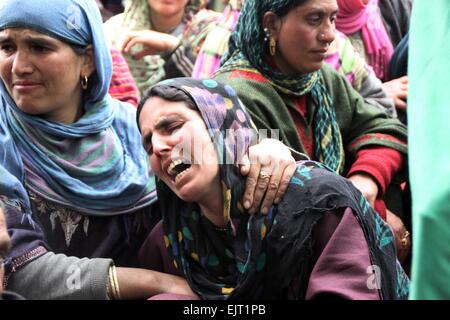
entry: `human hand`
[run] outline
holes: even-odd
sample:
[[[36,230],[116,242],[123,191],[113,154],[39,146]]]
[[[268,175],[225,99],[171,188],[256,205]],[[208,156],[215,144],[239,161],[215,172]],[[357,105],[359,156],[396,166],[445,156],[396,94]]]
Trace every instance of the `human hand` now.
[[[393,213],[387,209],[386,221],[392,229],[395,237],[395,241],[397,249],[397,255],[399,262],[403,263],[407,257],[411,246],[410,235],[403,223],[401,219]]]
[[[136,45],[140,44],[144,46],[144,49],[132,54],[133,58],[138,60],[148,55],[162,54],[163,53],[175,49],[179,44],[179,39],[169,34],[158,32],[151,30],[141,30],[139,31],[130,31],[127,35],[120,49],[124,53],[129,53],[132,48]]]
[[[374,179],[370,175],[365,173],[359,172],[348,178],[353,184],[363,195],[372,207],[375,208],[375,201],[378,195],[378,186]]]
[[[399,78],[383,83],[382,86],[388,97],[394,99],[394,102],[397,109],[405,111],[407,107],[407,103],[406,102],[408,94],[408,76],[404,76]]]
[[[284,195],[291,179],[296,169],[296,163],[289,149],[281,142],[275,139],[263,139],[260,143],[249,148],[249,157],[245,157],[241,166],[241,174],[247,176],[245,193],[243,198],[244,206],[248,210],[250,214],[256,213],[259,207],[262,214],[267,214],[273,203],[279,203]]]

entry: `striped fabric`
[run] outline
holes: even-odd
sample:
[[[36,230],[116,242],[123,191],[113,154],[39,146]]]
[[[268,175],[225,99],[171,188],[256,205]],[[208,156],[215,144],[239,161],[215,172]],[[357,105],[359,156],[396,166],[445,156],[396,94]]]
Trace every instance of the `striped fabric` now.
[[[125,59],[119,51],[113,48],[110,49],[112,59],[113,67],[113,71],[111,83],[109,90],[109,93],[112,97],[121,101],[130,103],[136,107],[137,107],[139,100],[139,92],[135,82],[131,74],[128,66]]]
[[[222,56],[226,51],[228,47],[228,43],[231,33],[237,22],[242,4],[243,0],[231,0],[228,5],[224,10],[223,14],[217,22],[217,25],[209,32],[199,53],[196,61],[192,75],[195,78],[208,78],[212,76],[214,72],[218,70],[220,66],[220,61]]]

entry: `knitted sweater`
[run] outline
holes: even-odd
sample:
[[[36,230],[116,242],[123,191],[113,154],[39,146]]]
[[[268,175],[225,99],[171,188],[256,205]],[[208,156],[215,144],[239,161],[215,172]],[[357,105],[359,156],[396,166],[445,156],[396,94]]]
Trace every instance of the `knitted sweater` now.
[[[396,119],[391,118],[385,113],[373,106],[364,102],[363,98],[356,92],[346,80],[328,65],[324,65],[321,70],[324,83],[333,101],[337,121],[341,132],[343,146],[346,153],[347,168],[351,165],[356,154],[359,150],[366,147],[381,146],[392,148],[406,155],[407,151],[406,141],[407,137],[406,127]],[[291,96],[279,92],[259,73],[255,71],[241,70],[223,71],[219,70],[214,77],[218,80],[226,82],[235,88],[237,93],[249,112],[258,129],[279,129],[279,136],[284,143],[297,151],[306,153],[305,148],[293,119],[290,113],[299,113],[300,125],[304,127],[305,132],[312,132],[314,125],[314,104],[308,99],[308,110],[306,118],[302,116],[294,104]]]

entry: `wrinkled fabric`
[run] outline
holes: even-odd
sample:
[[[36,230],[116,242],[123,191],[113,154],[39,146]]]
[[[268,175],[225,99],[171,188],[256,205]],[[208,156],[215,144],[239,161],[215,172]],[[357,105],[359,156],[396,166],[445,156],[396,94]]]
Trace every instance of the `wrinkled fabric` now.
[[[163,220],[164,242],[173,259],[173,265],[185,276],[194,292],[203,299],[279,299],[293,279],[299,276],[299,298],[304,298],[307,290],[309,261],[311,254],[313,229],[324,213],[337,209],[351,208],[361,227],[369,247],[371,262],[382,269],[379,282],[381,295],[384,299],[404,299],[408,292],[408,280],[396,258],[394,238],[392,231],[371,207],[359,191],[346,179],[337,175],[322,165],[311,161],[299,163],[285,195],[280,204],[272,206],[266,216],[261,214],[249,215],[243,208],[241,201],[246,181],[239,174],[238,162],[256,138],[248,115],[231,87],[212,80],[197,80],[182,78],[165,81],[160,84],[176,88],[185,92],[195,102],[206,125],[217,152],[224,205],[223,215],[227,228],[219,231],[202,213],[198,204],[185,202],[179,198],[160,179],[156,182]],[[223,164],[220,159],[234,159]],[[236,134],[230,136],[230,129]]]
[[[365,5],[362,0],[338,0],[339,11],[336,20],[336,28],[347,35],[350,35],[361,30],[362,37],[369,60],[369,63],[373,68],[378,78],[385,81],[388,75],[388,71],[390,60],[394,51],[393,45],[390,39],[382,19],[378,5],[378,0],[371,0]]]
[[[7,91],[4,83],[0,82],[1,97],[0,120],[1,125],[0,140],[6,143],[1,162],[22,184],[25,179],[28,188],[45,198],[63,205],[91,214],[105,216],[128,212],[149,204],[156,200],[154,182],[150,174],[146,155],[141,145],[140,136],[134,121],[135,111],[130,105],[114,100],[107,94],[111,80],[112,64],[109,50],[104,39],[101,17],[95,2],[88,0],[73,1],[57,0],[52,2],[52,10],[48,10],[48,4],[42,1],[22,0],[7,0],[0,3],[0,29],[11,28],[28,28],[54,37],[66,43],[84,47],[92,43],[94,50],[96,73],[89,78],[90,86],[84,96],[84,115],[73,124],[56,123],[21,111]]]
[[[229,43],[228,53],[223,57],[220,72],[239,69],[244,70],[258,70],[276,89],[285,94],[290,94],[300,96],[309,94],[317,107],[314,121],[315,157],[340,174],[344,167],[344,151],[342,147],[342,139],[339,129],[336,124],[336,116],[332,100],[321,78],[321,71],[305,74],[300,74],[293,76],[287,76],[272,68],[267,62],[267,44],[264,40],[265,36],[262,24],[262,18],[265,12],[272,11],[276,13],[283,10],[294,2],[293,0],[274,0],[268,1],[246,0],[242,9],[237,25],[232,34]]]

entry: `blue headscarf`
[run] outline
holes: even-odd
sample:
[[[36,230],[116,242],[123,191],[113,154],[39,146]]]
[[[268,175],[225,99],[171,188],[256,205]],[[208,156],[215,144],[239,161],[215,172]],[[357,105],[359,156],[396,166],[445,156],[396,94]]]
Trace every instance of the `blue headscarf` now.
[[[156,198],[154,181],[150,174],[147,158],[141,144],[141,137],[134,122],[135,110],[132,106],[112,99],[108,94],[112,71],[112,62],[103,31],[101,16],[95,1],[89,0],[54,0],[50,2],[31,0],[2,0],[0,4],[0,31],[9,28],[26,28],[51,36],[68,44],[84,47],[92,44],[95,58],[96,72],[91,76],[90,85],[84,96],[84,115],[76,122],[68,125],[54,122],[22,112],[7,91],[4,83],[0,80],[0,142],[7,141],[0,155],[0,163],[10,175],[3,174],[1,192],[17,184],[13,176],[22,184],[26,175],[27,187],[43,197],[84,213],[104,216],[134,211],[153,202]]]

